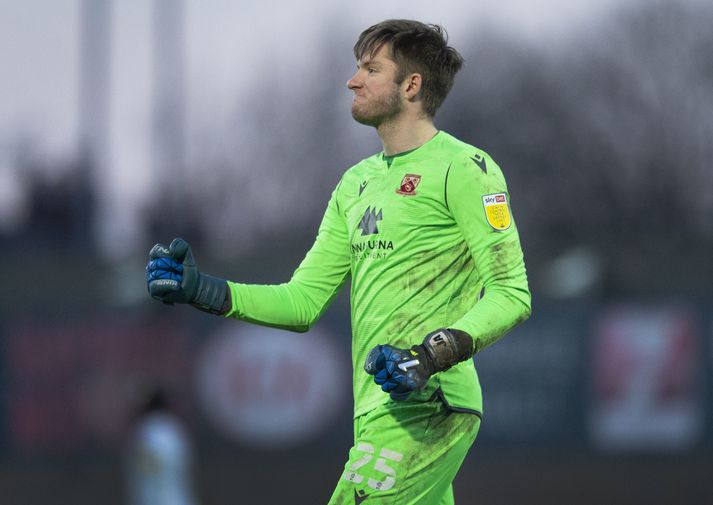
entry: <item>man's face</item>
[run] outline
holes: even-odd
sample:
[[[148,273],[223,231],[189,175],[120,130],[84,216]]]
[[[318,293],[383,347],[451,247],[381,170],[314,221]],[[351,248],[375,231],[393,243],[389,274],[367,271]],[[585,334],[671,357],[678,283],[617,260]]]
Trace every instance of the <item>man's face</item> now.
[[[354,96],[352,104],[352,116],[359,123],[377,127],[385,121],[398,115],[403,109],[402,99],[399,86],[395,81],[397,70],[396,64],[389,56],[389,48],[385,43],[375,52],[373,56],[365,55],[357,62],[357,71],[347,83],[348,88],[354,92]]]

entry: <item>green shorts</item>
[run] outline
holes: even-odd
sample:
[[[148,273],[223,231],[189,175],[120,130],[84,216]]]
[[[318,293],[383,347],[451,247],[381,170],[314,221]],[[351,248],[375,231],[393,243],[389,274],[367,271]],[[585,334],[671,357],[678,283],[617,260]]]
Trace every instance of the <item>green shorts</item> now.
[[[446,505],[454,503],[452,482],[477,434],[480,426],[480,418],[474,414],[455,412],[447,408],[439,398],[426,402],[389,402],[355,419],[355,442],[349,453],[349,459],[328,505],[358,505],[363,502],[367,505]]]

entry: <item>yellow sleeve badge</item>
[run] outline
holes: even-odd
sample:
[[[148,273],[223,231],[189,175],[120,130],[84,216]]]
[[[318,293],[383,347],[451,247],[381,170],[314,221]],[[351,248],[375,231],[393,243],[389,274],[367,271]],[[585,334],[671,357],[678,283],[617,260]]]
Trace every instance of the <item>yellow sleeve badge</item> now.
[[[498,231],[503,231],[509,228],[511,224],[511,217],[505,192],[496,194],[485,195],[482,197],[486,218],[489,225],[494,229]]]

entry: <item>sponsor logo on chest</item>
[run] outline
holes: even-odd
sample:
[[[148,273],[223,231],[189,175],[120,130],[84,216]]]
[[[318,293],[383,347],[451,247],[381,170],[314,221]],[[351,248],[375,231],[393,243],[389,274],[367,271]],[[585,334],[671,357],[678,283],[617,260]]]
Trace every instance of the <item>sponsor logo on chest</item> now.
[[[368,239],[360,241],[353,241],[351,245],[352,256],[356,259],[363,259],[367,258],[376,259],[385,259],[389,251],[394,251],[394,246],[391,240],[380,239],[377,235],[379,234],[378,223],[383,217],[383,211],[375,207],[368,206],[356,227],[361,231],[361,237],[369,236]]]

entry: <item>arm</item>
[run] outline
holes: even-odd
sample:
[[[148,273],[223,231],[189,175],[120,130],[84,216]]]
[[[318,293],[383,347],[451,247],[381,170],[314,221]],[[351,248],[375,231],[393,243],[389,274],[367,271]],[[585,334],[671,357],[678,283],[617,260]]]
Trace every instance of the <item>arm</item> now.
[[[489,157],[483,160],[487,167],[487,173],[477,166],[472,159],[464,155],[453,162],[449,171],[446,189],[447,204],[464,237],[473,258],[483,286],[483,297],[457,321],[451,323],[451,328],[463,331],[473,337],[473,353],[478,352],[497,341],[510,329],[529,317],[531,309],[531,300],[519,236],[509,208],[510,203],[504,178],[498,166]],[[483,196],[505,194],[505,203],[484,202]]]
[[[252,285],[236,283],[201,273],[196,267],[192,252],[187,242],[178,237],[167,247],[157,243],[150,252],[146,273],[148,289],[152,297],[165,303],[189,303],[195,307],[210,313],[238,318],[254,323],[296,331],[306,331],[319,318],[345,281],[350,272],[349,240],[344,223],[339,214],[337,196],[339,185],[330,200],[315,243],[288,283],[277,285]]]
[[[277,285],[257,285],[228,282],[232,306],[227,316],[262,325],[297,331],[307,331],[322,314],[350,274],[351,260],[349,252],[349,239],[345,224],[339,213],[338,196],[339,186],[336,187],[329,202],[314,244],[293,275],[289,282]]]

